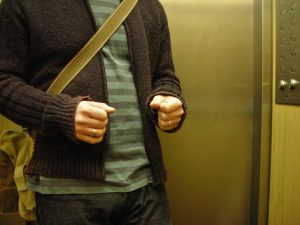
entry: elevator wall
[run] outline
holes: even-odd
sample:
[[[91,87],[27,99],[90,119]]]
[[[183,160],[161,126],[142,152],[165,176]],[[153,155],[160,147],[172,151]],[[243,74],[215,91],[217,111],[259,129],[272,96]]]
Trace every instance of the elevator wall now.
[[[272,132],[273,130],[272,145],[271,171],[270,190],[269,225],[296,225],[300,224],[300,182],[299,178],[300,164],[299,137],[300,109],[299,105],[294,105],[276,104],[274,98],[273,105],[273,115]],[[282,40],[276,35],[278,26],[283,24],[279,20],[279,16],[281,12],[279,4],[286,4],[287,14],[291,15],[291,11],[292,7],[296,6],[296,15],[299,16],[300,0],[274,1],[273,8],[273,33],[274,39],[273,46],[274,50],[273,65],[274,86],[273,84],[274,97],[279,88],[278,83],[275,83],[277,70],[279,69],[279,65],[276,65],[276,56],[280,53],[275,51],[277,44]],[[299,76],[299,62],[297,62],[297,73]],[[294,17],[293,19],[297,18],[297,26],[299,26],[299,17]],[[297,37],[299,37],[299,32],[296,32]],[[299,47],[299,38],[297,38],[298,45]],[[284,65],[289,66],[286,62]],[[297,48],[297,56],[299,52]],[[298,90],[299,86],[296,87]]]
[[[177,73],[182,82],[183,92],[188,104],[188,116],[183,128],[179,133],[172,135],[160,133],[163,140],[164,155],[168,170],[169,178],[167,185],[173,217],[174,225],[247,225],[253,220],[256,224],[257,211],[257,204],[252,202],[258,199],[258,188],[252,185],[259,182],[258,169],[252,168],[260,162],[253,162],[260,157],[253,154],[260,149],[260,111],[261,95],[261,72],[254,67],[261,67],[261,61],[255,63],[255,58],[261,60],[261,51],[255,51],[257,44],[255,38],[255,1],[249,0],[162,0],[168,15],[171,33],[174,59]],[[258,2],[258,8],[262,6]]]

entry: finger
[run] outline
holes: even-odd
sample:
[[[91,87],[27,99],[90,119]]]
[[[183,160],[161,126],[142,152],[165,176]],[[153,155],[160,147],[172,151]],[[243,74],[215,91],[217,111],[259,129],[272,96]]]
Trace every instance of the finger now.
[[[90,103],[93,107],[100,108],[106,111],[106,113],[110,114],[116,111],[116,109],[104,103],[96,102],[90,102]]]
[[[174,111],[179,108],[182,107],[182,102],[177,98],[169,96],[165,101],[161,103],[160,107],[160,111],[165,112],[170,112]]]
[[[164,101],[165,97],[165,96],[160,95],[156,95],[153,99],[150,104],[150,107],[153,109],[158,109],[160,108],[160,104]]]
[[[181,107],[176,110],[172,112],[167,113],[160,111],[158,113],[159,118],[166,121],[171,120],[173,120],[177,118],[181,118],[184,113],[184,111]]]
[[[93,138],[89,136],[80,134],[76,135],[76,138],[80,141],[81,141],[91,144],[95,144],[99,143],[103,140],[103,136],[97,138]]]
[[[89,128],[81,129],[78,131],[78,134],[91,137],[92,138],[98,138],[104,135],[106,131],[106,127],[102,129]]]
[[[177,119],[167,121],[161,120],[159,120],[159,123],[160,127],[166,128],[173,127],[177,127],[179,124],[181,120],[181,118],[175,118]]]
[[[79,126],[86,128],[91,127],[98,129],[101,129],[107,126],[108,121],[107,117],[105,120],[99,120],[87,117],[83,118],[85,119],[81,119],[79,120],[78,118],[76,125]]]
[[[172,130],[178,127],[178,122],[176,125],[175,123],[167,126],[163,126],[165,125],[159,123],[159,128],[164,131],[167,131]]]
[[[76,110],[75,117],[75,121],[83,121],[87,119],[87,118],[91,118],[104,121],[105,120],[107,119],[107,112],[103,109],[98,107],[92,106],[94,105],[89,102],[85,101],[81,101],[83,102],[80,102]]]
[[[87,114],[89,118],[101,121],[103,121],[107,120],[108,116],[108,114],[104,109],[99,107],[91,106],[89,109],[89,110]]]
[[[106,126],[102,128],[91,127],[93,128],[82,126],[76,126],[75,129],[76,134],[80,134],[88,136],[95,136],[98,137],[102,135],[106,132]],[[93,134],[94,132],[94,135]]]

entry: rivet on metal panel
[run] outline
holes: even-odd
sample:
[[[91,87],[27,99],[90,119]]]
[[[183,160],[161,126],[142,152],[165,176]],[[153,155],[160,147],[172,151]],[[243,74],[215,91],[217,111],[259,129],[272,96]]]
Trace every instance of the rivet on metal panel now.
[[[297,3],[294,3],[291,8],[292,13],[293,12],[297,10]]]
[[[280,25],[280,29],[281,31],[285,31],[287,27],[286,23]]]
[[[292,27],[296,27],[297,25],[297,19],[295,18],[296,19],[292,19],[291,24]]]
[[[285,73],[286,71],[286,67],[284,66],[280,66],[280,71],[281,73]]]
[[[297,66],[292,64],[290,67],[290,71],[291,73],[295,73],[297,70]]]
[[[280,5],[285,5],[286,4],[286,0],[281,0],[279,1]]]
[[[280,60],[287,60],[288,59],[287,54],[286,52],[281,52],[280,55]]]
[[[282,46],[287,44],[287,39],[286,38],[282,38],[280,41],[280,42]]]
[[[285,17],[287,13],[285,9],[283,9],[280,13],[281,16],[284,17]]]
[[[294,79],[291,79],[289,84],[289,88],[292,90],[294,90],[299,83],[300,82]]]
[[[295,58],[297,55],[297,50],[295,49],[293,50],[292,50],[291,54],[291,58]]]
[[[286,81],[282,80],[280,80],[279,87],[280,90],[283,90],[287,87],[288,83]]]
[[[297,41],[297,34],[292,34],[291,38],[291,42],[292,40],[293,42]]]

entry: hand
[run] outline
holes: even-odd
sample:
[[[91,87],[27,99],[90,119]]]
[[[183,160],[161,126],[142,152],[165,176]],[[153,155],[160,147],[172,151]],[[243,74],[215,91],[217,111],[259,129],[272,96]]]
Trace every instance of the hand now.
[[[78,104],[75,114],[75,135],[78,140],[91,144],[96,144],[101,142],[106,131],[106,127],[108,122],[108,115],[114,112],[116,110],[104,103],[95,102],[89,101],[83,101]]]
[[[184,111],[182,107],[182,103],[178,98],[171,96],[156,95],[153,99],[150,104],[150,107],[158,111],[158,124],[161,130],[167,131],[176,128],[179,124],[184,113]]]

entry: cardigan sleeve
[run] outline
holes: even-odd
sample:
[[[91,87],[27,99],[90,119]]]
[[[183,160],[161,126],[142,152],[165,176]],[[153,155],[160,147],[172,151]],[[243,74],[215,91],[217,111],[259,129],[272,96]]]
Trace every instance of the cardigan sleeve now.
[[[36,130],[42,135],[54,135],[59,129],[68,137],[75,142],[74,121],[74,116],[78,103],[87,97],[77,97],[73,98],[65,94],[60,94],[56,96],[52,96],[43,91],[36,88],[30,85],[30,63],[29,50],[30,46],[29,39],[30,32],[26,22],[26,17],[18,0],[3,0],[0,6],[0,113],[21,126]]]
[[[151,109],[150,109],[149,105],[153,98],[157,95],[161,95],[172,96],[176,97],[181,101],[184,112],[182,119],[178,127],[170,131],[165,132],[174,132],[178,130],[182,125],[186,117],[187,109],[186,103],[182,95],[181,91],[180,82],[178,78],[175,74],[174,64],[173,63],[171,47],[170,34],[166,15],[164,10],[161,4],[159,4],[160,8],[161,15],[160,19],[161,23],[161,34],[159,51],[157,67],[155,71],[154,77],[152,83],[152,92],[147,101],[148,110],[150,117],[154,122],[154,123],[158,124],[157,116],[157,112]]]

